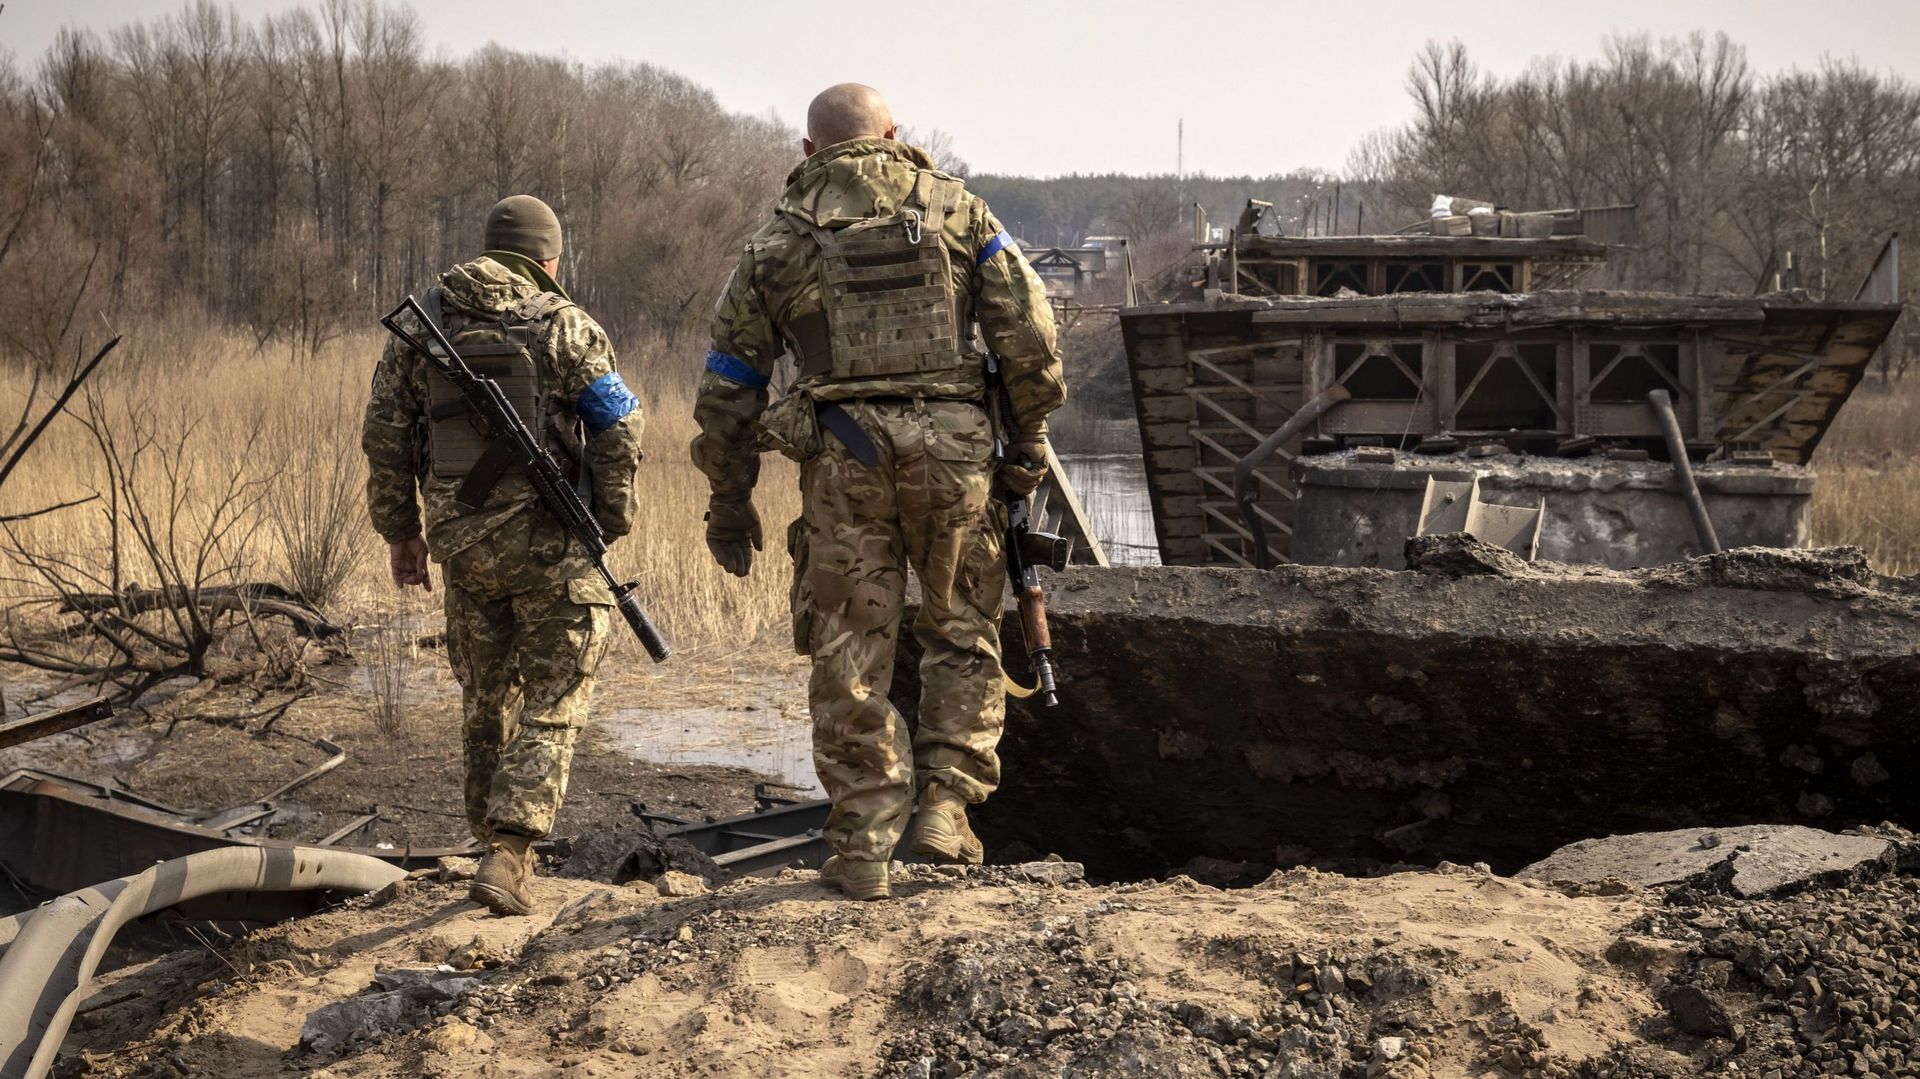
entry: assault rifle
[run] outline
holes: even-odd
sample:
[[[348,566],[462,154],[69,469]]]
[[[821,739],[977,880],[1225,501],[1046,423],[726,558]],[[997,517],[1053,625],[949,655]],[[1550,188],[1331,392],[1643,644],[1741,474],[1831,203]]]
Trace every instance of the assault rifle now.
[[[1071,558],[1073,541],[1069,538],[1040,531],[1032,526],[1032,496],[1018,496],[996,483],[996,494],[1007,507],[1008,523],[1004,539],[1006,568],[1018,603],[1024,641],[1036,682],[1032,687],[1021,686],[1010,679],[1008,692],[1019,699],[1039,694],[1046,708],[1059,705],[1044,594],[1037,571],[1042,564],[1057,572],[1064,571]],[[986,363],[988,398],[995,436],[994,457],[996,465],[1004,459],[1006,443],[1003,433],[1011,431],[1012,415],[996,357],[989,352]]]
[[[453,347],[440,327],[428,315],[412,295],[381,320],[382,325],[424,358],[462,394],[474,414],[484,423],[491,438],[511,450],[514,462],[522,466],[542,505],[586,551],[613,593],[617,607],[655,663],[666,660],[673,651],[635,596],[636,584],[619,584],[605,562],[608,545],[604,534],[555,459],[517,413],[495,380],[475,372]]]

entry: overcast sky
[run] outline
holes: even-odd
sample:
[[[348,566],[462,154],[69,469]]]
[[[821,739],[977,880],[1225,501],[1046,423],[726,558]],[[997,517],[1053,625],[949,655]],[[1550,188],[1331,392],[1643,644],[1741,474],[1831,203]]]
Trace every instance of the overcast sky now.
[[[902,122],[950,132],[957,152],[980,171],[1050,175],[1068,172],[1172,172],[1176,162],[1176,124],[1185,118],[1186,168],[1218,175],[1275,173],[1303,166],[1340,170],[1356,137],[1407,118],[1403,76],[1416,50],[1428,39],[1459,38],[1487,71],[1512,75],[1540,54],[1592,57],[1615,31],[1678,37],[1696,29],[1729,32],[1761,72],[1845,57],[1920,82],[1920,0],[1611,0],[1457,3],[1401,0],[1281,2],[983,0],[931,4],[877,0],[695,0],[621,3],[580,0],[414,0],[435,47],[453,56],[492,42],[586,61],[644,60],[679,72],[711,88],[729,108],[798,122],[812,93],[837,80],[867,81],[888,93]],[[6,0],[0,14],[0,41],[28,71],[63,23],[99,29],[175,11],[179,0]],[[296,5],[280,0],[244,0],[235,6],[248,17]]]

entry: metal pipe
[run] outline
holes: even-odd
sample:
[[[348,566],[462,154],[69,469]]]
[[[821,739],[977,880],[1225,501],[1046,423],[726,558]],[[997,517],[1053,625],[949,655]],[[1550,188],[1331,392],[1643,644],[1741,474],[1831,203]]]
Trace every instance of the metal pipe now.
[[[17,937],[0,957],[0,1079],[39,1079],[47,1074],[98,965],[116,932],[131,920],[193,898],[224,891],[374,890],[406,876],[405,871],[377,859],[342,851],[301,848],[228,847],[174,859],[138,873],[63,896],[31,912]]]
[[[1267,546],[1264,526],[1256,510],[1252,483],[1255,470],[1290,440],[1336,405],[1351,398],[1352,394],[1343,384],[1335,383],[1308,400],[1284,423],[1235,465],[1233,475],[1233,493],[1237,508],[1254,542],[1254,560],[1256,567],[1263,569],[1271,568],[1272,560]]]
[[[1694,475],[1670,396],[1665,389],[1656,389],[1649,392],[1648,399],[1662,430],[1674,471],[1694,524],[1699,541],[1705,553],[1717,554],[1723,551]]]

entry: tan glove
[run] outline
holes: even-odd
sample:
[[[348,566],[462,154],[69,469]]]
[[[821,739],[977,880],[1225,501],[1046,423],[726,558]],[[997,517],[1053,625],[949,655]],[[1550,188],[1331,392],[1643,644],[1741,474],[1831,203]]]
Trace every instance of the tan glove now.
[[[999,478],[1008,491],[1019,497],[1030,495],[1042,482],[1047,474],[1048,446],[1046,425],[1041,422],[1034,432],[1008,445],[999,472]]]
[[[706,518],[706,538],[710,551],[718,564],[730,574],[741,577],[748,576],[753,560],[753,553],[763,548],[762,526],[751,501],[729,502],[712,500]]]

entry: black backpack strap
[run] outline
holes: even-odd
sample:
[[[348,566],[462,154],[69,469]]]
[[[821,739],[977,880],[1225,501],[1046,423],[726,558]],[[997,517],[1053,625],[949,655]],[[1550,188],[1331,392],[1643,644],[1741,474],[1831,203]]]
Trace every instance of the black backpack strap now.
[[[445,334],[446,328],[442,304],[443,292],[442,287],[436,286],[427,290],[423,298],[422,307],[429,320]]]

